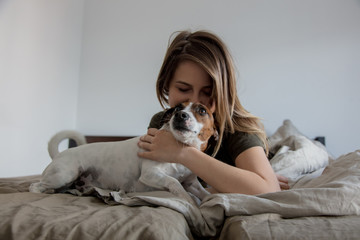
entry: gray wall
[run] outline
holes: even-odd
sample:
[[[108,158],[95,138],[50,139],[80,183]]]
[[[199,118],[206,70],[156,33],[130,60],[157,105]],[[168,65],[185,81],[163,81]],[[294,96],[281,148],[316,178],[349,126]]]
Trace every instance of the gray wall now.
[[[238,91],[243,105],[251,112],[263,119],[268,134],[272,134],[285,118],[290,118],[302,132],[310,137],[324,135],[327,139],[328,148],[336,156],[360,148],[360,129],[359,125],[360,113],[356,110],[360,102],[360,0],[306,0],[296,1],[274,0],[241,0],[227,1],[204,0],[175,2],[171,1],[144,1],[140,4],[135,1],[86,1],[82,58],[77,127],[85,133],[138,135],[144,133],[150,118],[160,107],[155,96],[155,81],[165,52],[169,37],[174,31],[186,29],[208,29],[220,35],[228,45],[236,62],[239,74]]]
[[[54,133],[62,129],[75,128],[76,124],[76,116],[82,32],[83,1],[63,0],[54,1],[42,0],[0,0],[0,151],[0,177],[25,175],[41,173],[50,160],[47,151],[47,142]]]
[[[40,0],[0,0],[0,129],[2,137],[0,141],[0,177],[34,174],[40,173],[50,160],[47,153],[47,142],[54,133],[63,129],[77,129],[86,134],[129,135],[139,135],[145,132],[151,116],[161,109],[155,95],[155,82],[171,33],[178,30],[188,29],[192,30],[205,29],[215,32],[226,42],[234,57],[238,71],[238,92],[243,105],[251,112],[263,119],[268,134],[272,134],[285,118],[290,118],[302,132],[310,137],[326,135],[328,150],[337,156],[359,148],[360,138],[359,118],[360,86],[360,0],[302,0],[297,1],[275,0],[252,0],[142,1],[106,0],[102,1],[90,0],[84,1],[58,0],[54,1]]]

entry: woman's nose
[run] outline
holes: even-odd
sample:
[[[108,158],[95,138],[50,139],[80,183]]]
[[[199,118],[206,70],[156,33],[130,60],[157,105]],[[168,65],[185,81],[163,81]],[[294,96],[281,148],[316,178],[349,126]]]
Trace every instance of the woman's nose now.
[[[191,96],[188,101],[190,102],[197,103],[201,102],[199,96],[194,94],[194,95]]]

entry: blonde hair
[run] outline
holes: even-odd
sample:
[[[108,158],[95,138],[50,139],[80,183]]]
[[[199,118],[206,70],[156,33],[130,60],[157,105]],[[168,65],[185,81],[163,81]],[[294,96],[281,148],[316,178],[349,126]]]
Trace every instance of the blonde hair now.
[[[163,108],[168,104],[169,85],[173,75],[179,63],[185,60],[190,60],[200,65],[211,77],[213,86],[211,98],[215,100],[216,108],[214,116],[219,133],[219,139],[214,150],[213,156],[216,154],[220,147],[225,131],[232,133],[238,131],[257,135],[262,141],[267,154],[268,152],[268,145],[264,128],[259,118],[246,111],[241,104],[237,94],[236,83],[236,74],[234,64],[231,56],[225,44],[215,34],[205,31],[197,31],[192,33],[188,31],[180,31],[175,37],[169,45],[161,68],[157,80],[156,87],[158,100]]]

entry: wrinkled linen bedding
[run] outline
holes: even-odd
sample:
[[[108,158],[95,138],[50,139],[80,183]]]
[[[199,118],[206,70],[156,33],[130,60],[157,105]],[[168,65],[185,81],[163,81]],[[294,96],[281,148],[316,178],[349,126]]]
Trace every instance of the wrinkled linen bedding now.
[[[227,218],[220,236],[219,240],[238,239],[289,239],[293,240],[316,239],[359,239],[359,216],[333,216],[303,217],[286,219],[277,214],[258,214],[260,215],[244,216],[236,216]]]
[[[310,180],[301,185],[300,184],[291,190],[254,196],[238,194],[213,194],[208,196],[199,207],[192,205],[184,200],[175,197],[168,194],[161,194],[157,195],[156,193],[146,194],[137,193],[118,200],[119,203],[130,205],[134,202],[136,206],[140,204],[168,207],[182,213],[186,219],[193,233],[200,236],[210,236],[216,234],[226,217],[254,215],[273,213],[285,218],[292,218],[316,216],[329,216],[360,215],[360,151],[357,151],[344,156],[333,162],[327,167],[319,177]]]
[[[349,222],[360,221],[360,150],[343,156],[329,164],[320,176],[304,182],[290,190],[254,196],[238,194],[216,194],[210,195],[204,199],[200,206],[196,206],[165,191],[146,193],[135,193],[131,195],[124,195],[119,200],[109,196],[106,201],[110,204],[106,204],[97,197],[80,197],[69,194],[39,194],[26,192],[30,183],[38,180],[40,176],[17,179],[0,179],[0,239],[39,239],[43,238],[80,239],[138,238],[145,239],[191,239],[198,236],[214,236],[219,235],[223,238],[239,231],[252,232],[270,234],[274,233],[281,234],[284,230],[282,223],[291,225],[296,224],[289,231],[297,229],[313,227],[314,233],[319,234],[315,228],[322,229],[344,225],[348,227],[336,230],[359,235],[360,229]],[[253,222],[262,226],[271,224],[271,229],[263,229],[259,232],[254,228]],[[316,221],[317,227],[309,224]],[[224,222],[226,228],[222,229]],[[299,234],[304,237],[303,233]]]
[[[187,239],[216,236],[222,239],[256,238],[265,239],[282,239],[291,237],[291,239],[324,238],[331,235],[331,239],[349,239],[360,234],[360,229],[355,223],[360,222],[360,151],[354,151],[335,160],[324,156],[323,152],[311,155],[310,151],[320,151],[321,147],[315,148],[310,144],[287,144],[287,133],[295,130],[291,127],[287,121],[283,135],[276,131],[278,143],[271,146],[280,149],[284,146],[289,145],[277,154],[284,154],[281,161],[293,161],[284,155],[293,156],[293,152],[298,151],[297,160],[301,162],[301,156],[321,156],[312,162],[307,158],[306,170],[286,172],[293,177],[292,186],[290,190],[253,196],[238,194],[213,194],[206,197],[199,206],[164,191],[126,194],[122,192],[112,192],[105,189],[94,189],[95,196],[80,197],[69,194],[41,194],[29,193],[27,189],[30,183],[38,180],[39,176],[24,178],[0,179],[0,239],[39,239],[43,238],[80,239],[112,239],[116,238],[129,239]],[[292,141],[302,141],[303,135],[292,134]],[[288,164],[283,164],[284,168],[288,168]],[[301,169],[301,164],[295,166]]]
[[[90,196],[84,197],[80,197],[69,194],[39,194],[27,192],[30,184],[39,180],[41,176],[32,176],[30,177],[0,179],[0,239],[22,239],[26,240],[33,239],[107,239],[192,239],[192,235],[185,219],[182,214],[169,208],[144,206],[134,207],[130,207],[123,205],[111,206],[106,204],[98,198]]]

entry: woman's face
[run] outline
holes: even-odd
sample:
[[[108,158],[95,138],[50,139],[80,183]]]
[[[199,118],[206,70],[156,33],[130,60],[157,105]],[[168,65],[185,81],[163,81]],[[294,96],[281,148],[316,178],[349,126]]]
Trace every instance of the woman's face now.
[[[168,98],[170,107],[174,107],[179,104],[187,101],[197,103],[201,103],[205,105],[213,112],[215,111],[215,101],[211,97],[213,87],[211,78],[205,70],[197,64],[191,61],[182,61],[178,66],[174,73],[173,77],[170,81]]]

